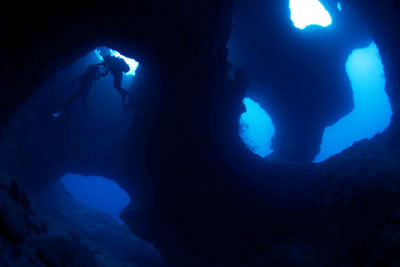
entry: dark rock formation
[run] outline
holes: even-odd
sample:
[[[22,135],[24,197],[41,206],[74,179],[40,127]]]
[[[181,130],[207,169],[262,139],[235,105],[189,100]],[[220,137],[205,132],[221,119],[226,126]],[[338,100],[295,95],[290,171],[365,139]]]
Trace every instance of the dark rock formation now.
[[[317,165],[263,161],[249,152],[237,134],[239,117],[244,110],[241,102],[246,93],[246,82],[240,75],[229,81],[226,43],[230,39],[233,1],[164,1],[150,0],[146,1],[118,1],[113,4],[102,2],[88,8],[81,2],[72,9],[36,6],[27,17],[21,17],[19,10],[11,10],[2,18],[0,46],[3,52],[0,64],[0,123],[3,134],[0,149],[0,171],[26,185],[30,182],[32,193],[61,177],[66,171],[107,176],[114,179],[131,195],[132,205],[125,209],[123,219],[134,234],[156,246],[172,266],[255,266],[269,263],[321,265],[321,254],[333,266],[394,266],[399,263],[395,252],[398,247],[397,212],[400,203],[397,196],[399,141],[399,99],[400,41],[398,32],[400,5],[394,0],[348,1],[367,24],[372,37],[380,49],[387,76],[387,89],[395,114],[390,128],[382,135],[370,141],[364,141],[325,163]],[[83,142],[70,147],[70,143],[54,142],[70,135],[75,126],[54,125],[51,132],[47,123],[44,128],[33,112],[24,112],[28,98],[33,95],[42,83],[49,80],[61,69],[94,48],[105,44],[142,63],[137,76],[137,93],[134,103],[136,114],[127,133],[101,148],[92,149],[93,143]],[[8,196],[2,208],[11,211],[1,213],[1,222],[18,234],[9,235],[3,229],[1,247],[9,251],[32,235],[38,236],[41,230],[24,208]],[[67,254],[81,245],[70,240],[63,245]],[[18,140],[12,138],[12,129],[31,131]],[[19,112],[30,115],[12,126],[17,110],[22,107]],[[93,260],[93,255],[82,249],[81,262]],[[12,254],[14,261],[29,259],[17,253]],[[44,261],[34,255],[34,263],[24,262],[25,266]],[[62,262],[63,258],[55,256],[47,261]],[[56,241],[45,239],[44,248]],[[33,132],[37,134],[33,139],[26,138]],[[68,152],[68,157],[61,155],[57,151]],[[317,252],[316,247],[327,248]],[[35,174],[32,183],[31,171]],[[89,140],[93,132],[86,135]],[[17,217],[6,217],[10,213]]]
[[[96,260],[101,264],[105,266],[129,266],[130,264],[136,266],[163,266],[160,254],[150,245],[131,234],[126,226],[119,223],[109,215],[95,210],[90,209],[75,201],[65,190],[63,186],[59,181],[46,187],[35,199],[34,203],[40,208],[41,212],[49,217],[50,225],[48,230],[60,234],[64,234],[83,243],[92,251],[96,253]]]
[[[44,191],[32,202],[27,199],[14,181],[8,186],[1,186],[0,193],[0,244],[1,266],[117,266],[164,266],[159,254],[155,249],[141,240],[133,236],[125,226],[120,224],[110,216],[87,208],[76,202],[64,189],[59,182],[46,187]]]
[[[18,188],[14,182],[7,186],[2,184],[0,190],[0,264],[3,266],[98,266],[95,260],[95,254],[88,249],[85,245],[80,242],[61,235],[49,234],[46,221],[29,206],[27,206],[28,200],[23,197],[23,193]]]
[[[321,177],[325,177],[321,193],[321,203],[323,207],[329,239],[332,251],[336,251],[336,264],[342,266],[398,266],[399,255],[395,252],[400,244],[398,236],[399,230],[397,219],[400,200],[400,170],[399,166],[400,152],[398,144],[393,144],[393,132],[389,131],[384,134],[377,136],[374,140],[359,142],[339,156],[328,160],[321,168]]]
[[[243,68],[251,79],[250,87],[247,92],[247,96],[260,103],[262,107],[268,111],[274,123],[276,132],[272,144],[274,151],[273,157],[280,160],[312,162],[319,151],[323,132],[326,127],[332,125],[345,115],[351,112],[354,106],[351,85],[345,69],[346,62],[352,50],[368,46],[371,41],[370,34],[356,12],[345,4],[342,12],[338,11],[335,4],[330,1],[324,1],[333,19],[333,25],[328,28],[317,26],[309,26],[306,30],[302,31],[294,27],[289,15],[289,1],[264,1],[253,0],[244,2],[238,2],[234,19],[232,38],[230,42],[230,56],[234,63]]]

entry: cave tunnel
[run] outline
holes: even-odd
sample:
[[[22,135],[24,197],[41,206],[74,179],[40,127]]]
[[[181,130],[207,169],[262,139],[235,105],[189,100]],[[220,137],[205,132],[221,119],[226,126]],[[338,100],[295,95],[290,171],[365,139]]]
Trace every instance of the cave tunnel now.
[[[16,153],[22,153],[22,157],[13,159],[19,166],[10,173],[30,178],[20,180],[31,197],[32,205],[38,206],[38,212],[54,219],[56,223],[50,221],[45,226],[49,236],[56,236],[57,240],[47,240],[43,242],[54,242],[53,246],[60,246],[67,254],[81,248],[79,240],[84,240],[90,251],[84,249],[78,257],[89,258],[87,267],[94,264],[108,266],[114,262],[125,265],[134,264],[141,266],[163,266],[163,260],[158,250],[146,242],[132,234],[121,218],[121,213],[125,208],[134,206],[130,199],[134,190],[126,191],[122,188],[126,183],[119,184],[121,175],[115,171],[115,165],[121,164],[121,159],[115,158],[115,150],[119,149],[121,142],[129,132],[134,114],[133,109],[123,110],[121,96],[114,86],[114,78],[112,74],[94,77],[89,89],[86,102],[81,94],[67,108],[63,108],[81,89],[85,82],[73,83],[76,79],[87,75],[89,67],[104,62],[107,55],[122,59],[130,68],[122,76],[121,86],[131,92],[135,91],[135,76],[140,64],[133,59],[126,57],[115,50],[101,45],[85,54],[55,74],[53,78],[46,81],[39,88],[11,119],[5,134],[9,144],[21,142],[11,149]],[[49,258],[52,252],[47,251],[44,260],[52,267],[54,259]],[[62,243],[69,238],[77,244]],[[106,68],[99,65],[98,72],[105,72]],[[110,176],[120,178],[106,179],[99,175]],[[11,265],[16,263],[6,257]]]
[[[399,267],[400,176],[399,101],[400,40],[398,32],[400,4],[394,0],[345,0],[282,0],[127,1],[117,1],[112,4],[101,1],[88,9],[83,2],[73,8],[47,6],[46,12],[41,2],[26,16],[12,10],[6,15],[0,14],[0,46],[4,51],[0,61],[0,209],[0,266],[113,266],[228,267],[296,266],[319,267]],[[93,80],[85,102],[81,96],[65,108],[77,91],[71,84],[78,76],[90,74]],[[121,62],[121,85],[115,82],[115,73],[106,74],[108,61]]]
[[[120,94],[115,89],[113,75],[102,76],[101,73],[106,71],[104,67],[98,66],[99,76],[95,77],[90,85],[85,108],[83,96],[75,99],[69,107],[62,114],[53,112],[68,103],[81,89],[82,83],[73,83],[76,79],[87,75],[88,66],[101,64],[107,55],[122,59],[129,67],[129,71],[124,72],[121,83],[122,88],[126,88],[130,91],[134,90],[134,80],[139,63],[133,59],[128,58],[122,55],[117,51],[106,47],[98,47],[93,50],[57,74],[53,79],[42,86],[36,96],[32,96],[29,112],[38,117],[37,119],[48,132],[55,143],[60,142],[69,147],[69,150],[65,149],[61,153],[70,153],[69,157],[70,163],[65,165],[70,168],[79,162],[83,164],[82,153],[86,157],[97,157],[97,154],[108,152],[109,148],[117,144],[129,129],[133,114],[133,110],[123,111]],[[60,180],[66,191],[72,195],[74,199],[90,208],[102,211],[109,214],[122,224],[119,214],[130,202],[128,194],[113,181],[99,176],[85,176],[77,174],[65,173]],[[97,173],[96,166],[92,166],[89,173]],[[15,120],[21,119],[28,114],[21,114]],[[62,129],[54,129],[59,128],[62,123]]]
[[[103,62],[103,56],[111,55],[115,58],[121,58],[129,66],[129,70],[122,77],[121,86],[133,94],[135,87],[135,74],[139,65],[137,61],[123,56],[118,51],[105,47],[96,47],[55,74],[53,78],[46,81],[38,89],[13,117],[6,135],[12,139],[21,138],[25,140],[24,144],[14,150],[29,150],[21,160],[25,168],[17,171],[25,172],[30,170],[32,177],[40,176],[40,169],[43,165],[42,158],[52,155],[47,164],[52,165],[50,173],[61,176],[66,174],[72,168],[78,167],[93,173],[104,164],[94,163],[106,161],[112,162],[117,159],[106,159],[113,149],[117,149],[119,143],[125,136],[129,132],[134,111],[129,108],[124,112],[120,94],[114,87],[114,77],[110,73],[105,76],[89,77],[90,83],[86,79],[89,67]],[[33,179],[26,179],[26,186],[34,191],[40,186],[37,181],[43,180],[38,177]],[[32,131],[23,131],[20,126],[21,121],[25,123],[25,127],[32,129]],[[126,102],[127,106],[131,106],[132,96]],[[87,93],[86,100],[81,92],[83,88]],[[104,68],[100,65],[97,70],[104,73]],[[60,116],[60,110],[64,110]]]

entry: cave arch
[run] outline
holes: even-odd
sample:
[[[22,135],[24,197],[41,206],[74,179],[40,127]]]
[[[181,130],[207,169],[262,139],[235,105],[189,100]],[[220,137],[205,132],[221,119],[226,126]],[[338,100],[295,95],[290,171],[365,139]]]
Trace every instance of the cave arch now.
[[[124,189],[130,197],[129,209],[137,210],[147,206],[146,200],[151,196],[148,192],[146,180],[142,178],[141,170],[128,162],[126,158],[133,158],[133,154],[139,154],[141,150],[140,146],[146,145],[141,138],[135,145],[128,141],[133,132],[141,135],[141,131],[132,127],[134,119],[138,129],[146,129],[150,124],[152,116],[156,111],[157,90],[150,87],[157,85],[157,73],[150,75],[143,69],[152,64],[145,63],[143,67],[138,70],[133,85],[140,84],[139,90],[135,90],[135,95],[141,97],[140,102],[133,103],[137,109],[133,120],[131,113],[127,118],[122,112],[120,96],[113,88],[112,77],[105,78],[104,84],[94,84],[96,92],[88,99],[91,105],[100,112],[95,113],[82,111],[78,102],[64,114],[56,119],[50,115],[64,105],[73,92],[68,86],[71,80],[82,73],[88,65],[98,63],[98,54],[95,46],[70,66],[66,66],[45,81],[13,115],[2,133],[0,157],[5,160],[1,162],[2,177],[18,177],[18,181],[30,195],[35,196],[44,188],[66,174],[71,173],[79,173],[86,176],[99,176],[110,177]],[[128,88],[131,83],[131,77],[123,80]],[[136,176],[138,179],[129,179]]]
[[[96,176],[84,177],[78,174],[67,174],[60,179],[66,191],[71,194],[73,198],[82,204],[92,209],[98,210],[110,215],[121,224],[123,222],[120,217],[120,213],[124,208],[130,204],[130,197],[118,184],[109,179]]]
[[[361,108],[360,98],[362,90],[354,83],[355,63],[349,70],[348,63],[356,49],[370,47],[372,39],[364,21],[360,19],[353,8],[345,2],[344,9],[340,3],[340,9],[329,1],[323,1],[327,8],[318,1],[289,1],[288,10],[282,10],[283,4],[267,4],[256,0],[248,4],[238,4],[232,36],[228,45],[230,51],[229,59],[235,66],[243,69],[250,78],[251,85],[245,96],[255,99],[263,108],[268,110],[277,129],[276,134],[272,140],[274,151],[272,158],[283,160],[312,162],[318,155],[318,161],[322,161],[319,155],[321,142],[324,150],[328,139],[322,137],[325,130],[352,112]],[[276,29],[270,26],[275,21],[283,24],[282,20],[287,22],[281,27]],[[294,25],[288,25],[286,15],[289,11],[291,15],[290,19]],[[364,137],[370,138],[370,129],[364,128]],[[336,138],[344,140],[343,133],[339,133]],[[375,133],[380,133],[387,127],[376,129]],[[277,45],[270,41],[271,38],[279,40]],[[365,55],[364,58],[358,57],[360,61],[368,62]],[[323,151],[325,160],[330,152]],[[377,68],[381,68],[380,60],[377,60]],[[388,118],[382,116],[385,125]],[[352,124],[363,123],[360,119]],[[365,84],[363,91],[369,91]],[[270,136],[265,136],[266,140],[271,140]],[[332,58],[326,54],[335,54]],[[371,125],[380,123],[371,121]],[[277,53],[280,48],[284,53]],[[374,60],[371,53],[370,62]],[[257,24],[268,24],[262,27]],[[382,104],[385,110],[388,105]],[[385,94],[384,88],[379,89]],[[365,116],[372,117],[366,112]],[[358,104],[354,108],[354,101]],[[390,111],[387,116],[391,116]]]

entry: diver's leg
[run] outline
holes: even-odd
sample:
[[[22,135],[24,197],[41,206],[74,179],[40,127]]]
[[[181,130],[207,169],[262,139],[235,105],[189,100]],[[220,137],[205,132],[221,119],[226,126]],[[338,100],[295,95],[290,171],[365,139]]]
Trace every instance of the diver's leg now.
[[[131,96],[131,93],[127,90],[123,88],[122,87],[122,80],[123,74],[122,72],[114,76],[114,88],[122,95],[127,95]]]
[[[125,95],[132,96],[132,94],[127,90],[123,88],[120,88],[120,93]]]
[[[67,103],[63,108],[62,110],[54,114],[53,113],[53,117],[57,118],[67,111],[72,104],[76,99],[82,95],[82,91],[80,88],[70,99]]]
[[[78,92],[74,94],[64,107],[63,110],[64,112],[71,106],[73,102],[75,102],[76,99],[81,96],[81,91],[79,90]]]
[[[79,88],[79,89],[71,98],[64,107],[62,111],[64,112],[67,111],[72,104],[74,102],[75,102],[78,97],[82,96],[82,88]]]
[[[121,71],[120,73],[114,74],[114,88],[119,92],[120,92],[120,88],[122,88],[122,80],[123,74]]]
[[[85,109],[91,109],[88,105],[88,100],[90,88],[90,86],[88,86],[83,90],[82,95],[82,108]]]
[[[126,95],[124,94],[120,95],[122,96],[122,103],[123,111],[125,114],[126,110]]]
[[[114,76],[114,88],[118,91],[122,98],[122,106],[124,113],[126,110],[126,95],[130,95],[130,94],[127,90],[122,88],[122,80],[123,74],[122,72],[115,75]]]

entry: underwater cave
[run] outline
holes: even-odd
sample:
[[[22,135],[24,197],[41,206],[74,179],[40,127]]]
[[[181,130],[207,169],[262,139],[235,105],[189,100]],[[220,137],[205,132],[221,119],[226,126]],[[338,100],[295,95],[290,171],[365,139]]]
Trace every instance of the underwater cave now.
[[[318,154],[312,156],[316,157],[308,159],[317,162],[321,162],[335,155],[352,146],[355,142],[374,137],[377,133],[382,133],[390,124],[392,113],[391,104],[385,90],[385,74],[378,48],[374,42],[365,47],[366,42],[370,37],[364,34],[364,40],[357,44],[361,48],[355,48],[348,56],[345,66],[343,66],[351,83],[352,97],[354,102],[354,106],[352,111],[338,120],[334,123],[330,122],[325,126]],[[240,135],[250,150],[264,158],[273,152],[272,145],[275,129],[269,115],[248,107],[257,103],[247,97],[244,101],[247,111],[240,119]],[[326,31],[333,31],[336,25],[329,12],[319,0],[292,0],[289,5],[290,13],[290,18],[296,28],[306,31],[310,30],[310,34],[306,38],[312,38],[311,34],[324,34],[319,31],[315,32],[307,28],[314,25],[327,28]],[[237,55],[237,53],[247,53],[240,46],[240,41],[231,40],[230,47],[230,60],[240,66],[244,63],[242,58],[247,55]],[[256,90],[263,91],[262,87],[248,89],[250,95]],[[264,100],[263,105],[271,109],[273,105]],[[342,10],[342,5],[339,1],[336,8],[341,12],[347,12]],[[335,53],[335,47],[328,47],[333,50],[329,53]],[[268,89],[265,92],[263,97],[268,97]],[[302,127],[301,122],[296,123],[297,127]],[[315,64],[316,74],[318,76],[318,68]],[[258,83],[261,81],[255,79],[252,83]],[[248,67],[248,71],[252,72],[252,67]],[[336,16],[341,16],[341,13],[335,13]],[[351,20],[347,23],[357,23]],[[356,25],[361,28],[366,25]],[[301,106],[297,112],[302,112]],[[270,64],[267,59],[265,64]],[[248,58],[247,62],[252,61]]]
[[[102,1],[89,8],[78,2],[72,9],[35,3],[29,15],[21,16],[19,8],[0,15],[0,46],[3,50],[0,62],[0,229],[0,266],[66,266],[121,267],[126,266],[217,267],[305,266],[310,267],[399,267],[400,229],[400,126],[399,119],[400,95],[400,62],[398,30],[400,5],[398,1],[324,0],[266,0],[132,1],[109,4]]]
[[[74,256],[76,249],[83,249],[77,262],[69,262],[74,266],[84,259],[88,265],[110,266],[116,263],[126,266],[134,263],[140,266],[163,266],[163,260],[159,252],[151,245],[132,234],[121,218],[121,211],[132,205],[129,193],[114,181],[95,175],[110,172],[102,169],[106,163],[117,159],[107,158],[107,154],[127,135],[134,113],[133,109],[123,110],[120,91],[116,90],[114,74],[101,75],[106,72],[108,66],[98,65],[104,62],[107,55],[122,59],[130,68],[122,74],[121,87],[133,92],[136,71],[139,66],[139,62],[121,55],[118,51],[105,47],[97,47],[59,72],[39,88],[11,119],[5,134],[9,143],[18,144],[11,149],[16,153],[20,153],[22,157],[16,160],[24,168],[13,170],[14,175],[27,176],[31,178],[20,181],[31,195],[31,202],[39,216],[52,218],[42,226],[48,238],[39,239],[38,243],[47,242],[53,246],[60,246],[60,253],[47,248],[39,258],[49,266],[66,257]],[[98,66],[97,75],[91,75],[88,69],[92,66]],[[7,256],[4,260],[8,260],[13,264],[18,264]],[[52,258],[59,253],[65,254]],[[81,246],[83,241],[87,248]],[[127,105],[131,105],[128,98]],[[24,131],[30,127],[31,131]]]

